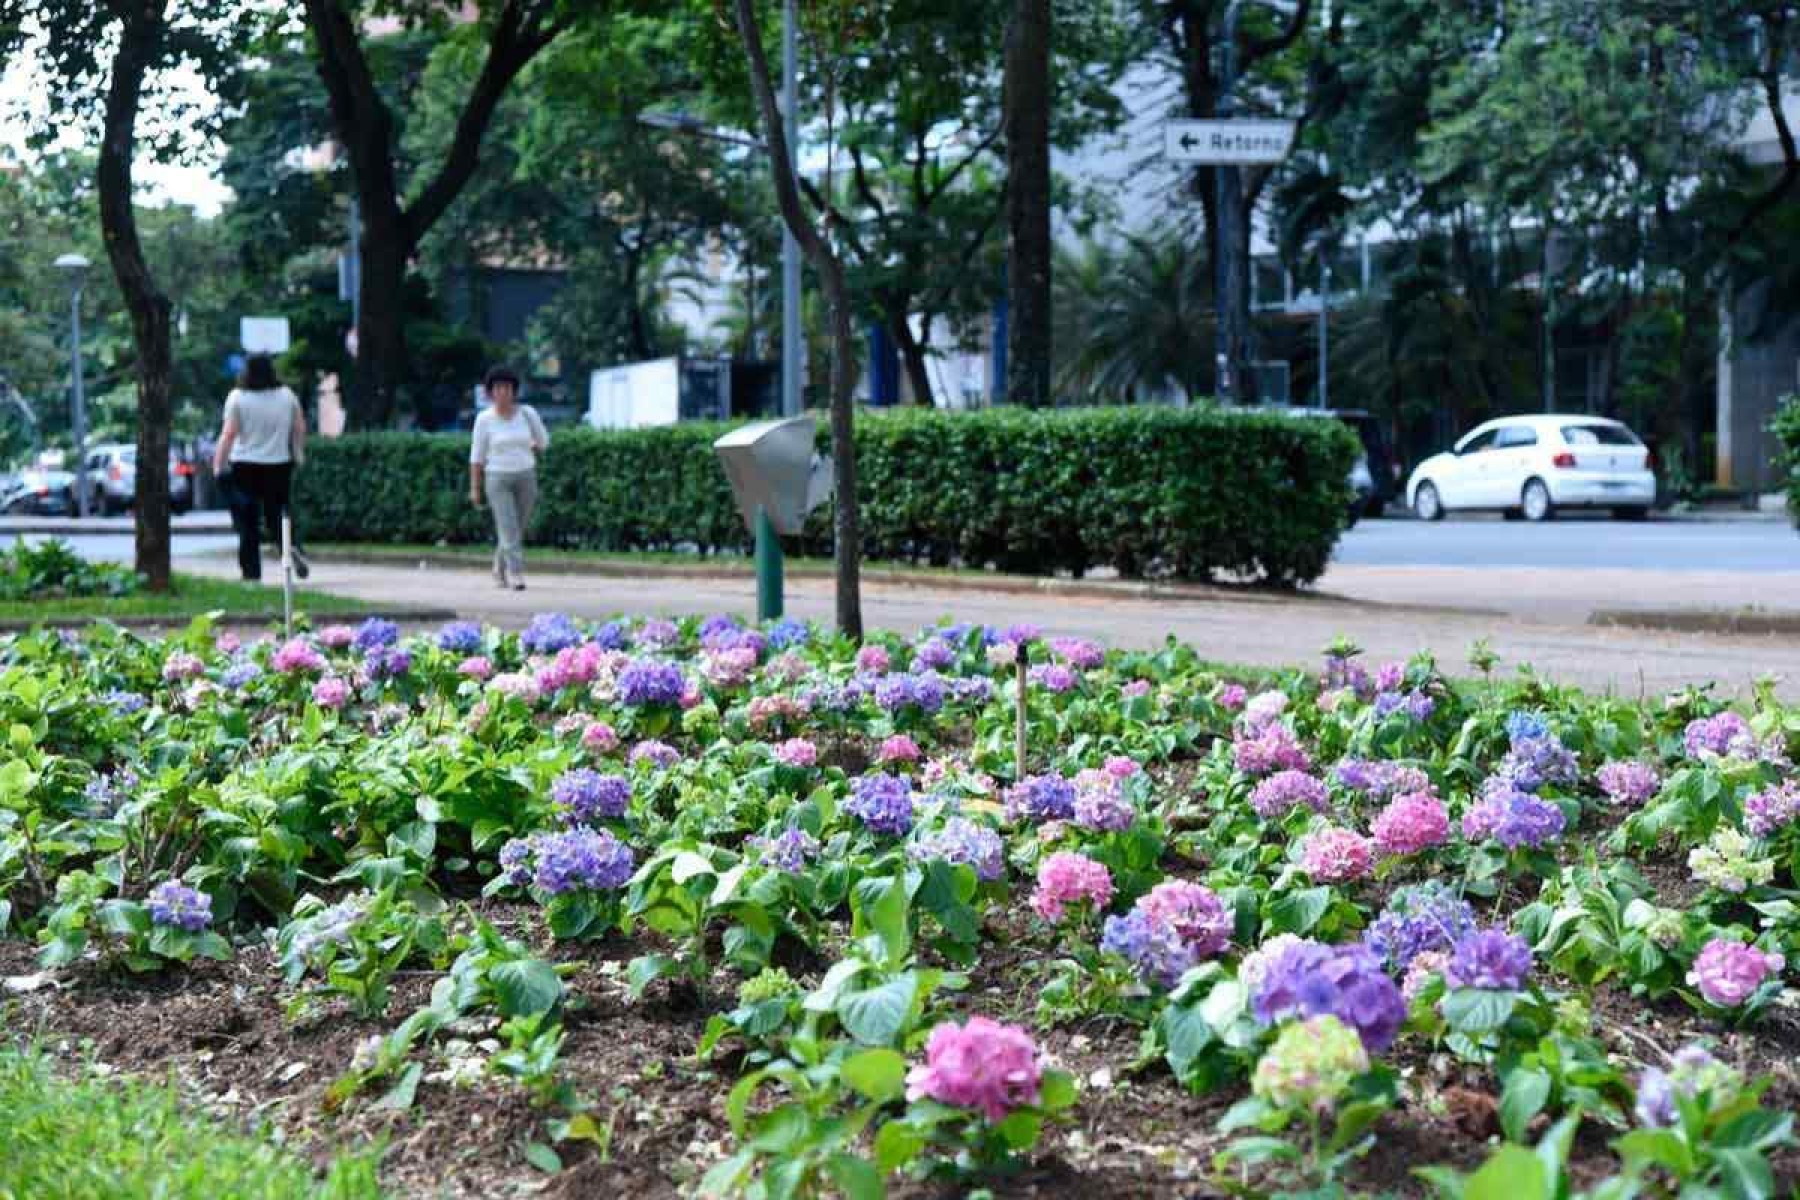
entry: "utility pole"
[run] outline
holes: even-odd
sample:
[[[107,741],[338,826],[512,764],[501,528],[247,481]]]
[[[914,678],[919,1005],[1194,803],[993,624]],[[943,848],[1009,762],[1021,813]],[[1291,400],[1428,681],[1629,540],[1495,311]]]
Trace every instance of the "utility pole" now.
[[[1240,374],[1244,367],[1243,340],[1247,316],[1239,278],[1237,233],[1241,220],[1242,189],[1237,166],[1220,165],[1215,168],[1215,210],[1219,227],[1217,232],[1216,295],[1218,342],[1216,352],[1219,399],[1227,403],[1239,403],[1244,390]],[[1236,31],[1241,0],[1230,0],[1225,12],[1221,54],[1221,89],[1217,107],[1218,116],[1227,120],[1233,115],[1236,66]]]
[[[782,325],[781,412],[784,417],[797,417],[802,411],[800,378],[802,350],[801,307],[801,253],[798,241],[784,221],[782,251]],[[799,134],[797,86],[797,23],[796,0],[784,0],[782,104],[786,138],[796,174],[802,170]]]
[[[1331,287],[1330,237],[1321,244],[1320,257],[1320,305],[1318,317],[1318,387],[1317,392],[1318,408],[1323,409],[1329,408],[1329,314]],[[1331,0],[1323,0],[1322,13],[1325,35],[1329,35],[1331,16]],[[1321,174],[1329,178],[1329,155],[1322,152],[1320,156]]]

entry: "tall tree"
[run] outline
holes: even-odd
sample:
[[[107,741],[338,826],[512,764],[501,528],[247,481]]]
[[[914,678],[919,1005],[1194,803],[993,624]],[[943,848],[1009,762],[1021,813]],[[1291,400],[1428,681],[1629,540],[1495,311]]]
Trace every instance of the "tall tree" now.
[[[826,236],[805,213],[782,114],[776,99],[755,0],[733,0],[737,29],[745,54],[750,82],[768,152],[778,203],[784,221],[817,274],[829,310],[834,346],[830,393],[830,425],[832,437],[834,497],[834,549],[837,623],[841,633],[860,642],[863,630],[860,596],[861,535],[856,488],[853,393],[855,382],[851,300],[843,262]]]
[[[1008,221],[1006,391],[1008,402],[1035,407],[1046,406],[1051,400],[1052,268],[1050,134],[1052,0],[1014,0],[1006,44],[1003,116],[1007,156],[1007,215]]]
[[[305,17],[329,102],[333,126],[351,164],[361,219],[361,280],[358,330],[359,386],[351,416],[360,425],[380,426],[391,420],[407,371],[404,288],[407,266],[425,236],[477,171],[482,140],[507,88],[532,59],[574,25],[582,11],[596,6],[573,0],[479,0],[475,22],[458,33],[480,37],[484,50],[481,64],[456,121],[454,135],[437,169],[409,201],[403,193],[398,165],[400,128],[371,68],[362,22],[372,17],[387,16],[449,32],[450,12],[434,0],[304,0]]]
[[[139,120],[147,98],[154,104],[168,98],[161,85],[175,68],[186,68],[216,82],[227,71],[237,27],[230,6],[201,9],[159,0],[0,0],[0,49],[10,54],[28,40],[27,15],[43,34],[49,69],[49,111],[54,122],[67,118],[99,129],[100,147],[96,175],[101,231],[108,260],[130,317],[136,356],[137,392],[136,567],[152,590],[165,591],[171,586],[168,470],[173,378],[170,303],[147,264],[133,203],[133,168],[140,146]],[[153,140],[153,149],[164,156],[180,153],[180,132]]]

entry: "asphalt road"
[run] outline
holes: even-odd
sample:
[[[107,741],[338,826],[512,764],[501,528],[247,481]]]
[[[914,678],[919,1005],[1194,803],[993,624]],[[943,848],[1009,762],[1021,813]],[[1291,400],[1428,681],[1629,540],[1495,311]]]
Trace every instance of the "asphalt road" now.
[[[1538,525],[1487,518],[1452,518],[1434,524],[1408,519],[1364,520],[1342,538],[1333,559],[1334,565],[1394,567],[1545,568],[1644,570],[1684,572],[1800,572],[1800,537],[1786,521],[1655,521],[1638,524],[1568,516]]]

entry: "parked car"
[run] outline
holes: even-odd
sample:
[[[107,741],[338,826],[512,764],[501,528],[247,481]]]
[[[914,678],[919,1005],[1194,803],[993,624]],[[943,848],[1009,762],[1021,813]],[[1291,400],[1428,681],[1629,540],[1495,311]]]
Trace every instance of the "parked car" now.
[[[1379,516],[1395,493],[1397,484],[1396,466],[1380,423],[1373,415],[1363,410],[1330,409],[1291,406],[1257,409],[1250,411],[1274,411],[1293,416],[1335,418],[1350,427],[1357,435],[1364,451],[1353,466],[1348,480],[1354,497],[1348,515],[1348,525],[1353,527],[1362,515]]]
[[[12,515],[66,516],[76,512],[74,493],[75,476],[71,473],[55,469],[31,468],[19,473],[7,492],[0,494],[0,511]]]
[[[1540,414],[1499,418],[1478,426],[1456,443],[1452,450],[1423,460],[1413,471],[1407,487],[1407,503],[1422,520],[1438,520],[1448,511],[1494,510],[1535,522],[1550,519],[1559,508],[1605,508],[1622,521],[1645,519],[1656,498],[1656,481],[1646,446],[1628,427],[1614,420],[1581,415]]]
[[[126,443],[100,445],[90,448],[86,462],[91,511],[110,516],[131,508],[136,499],[136,446]],[[169,472],[170,505],[173,512],[184,513],[191,509],[194,501],[193,464],[181,461],[171,454]]]

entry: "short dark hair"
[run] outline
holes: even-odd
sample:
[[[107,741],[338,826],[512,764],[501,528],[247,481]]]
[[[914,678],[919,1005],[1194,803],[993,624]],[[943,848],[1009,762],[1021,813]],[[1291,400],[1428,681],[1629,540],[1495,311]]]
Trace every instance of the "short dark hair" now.
[[[271,355],[260,353],[248,355],[238,377],[237,383],[240,388],[251,391],[263,391],[272,390],[281,386]]]
[[[484,390],[491,390],[496,383],[503,382],[510,382],[514,387],[515,391],[521,390],[521,381],[519,376],[512,368],[502,365],[495,365],[486,372],[483,383]]]

